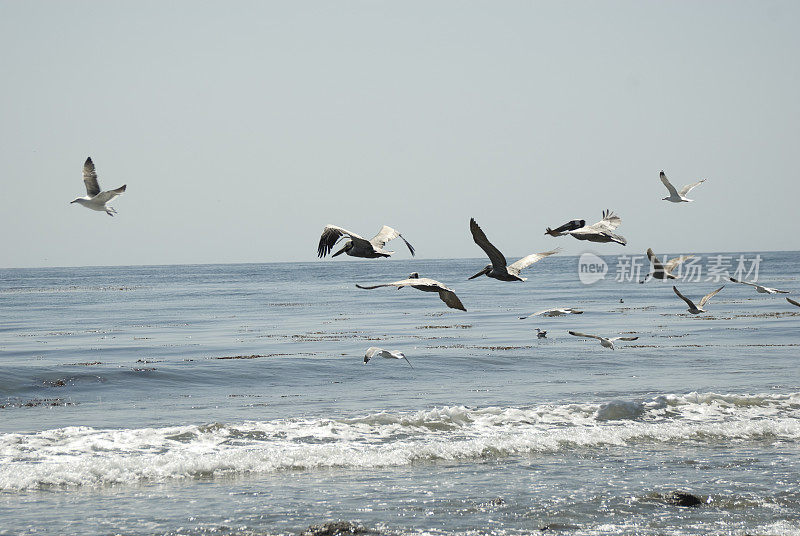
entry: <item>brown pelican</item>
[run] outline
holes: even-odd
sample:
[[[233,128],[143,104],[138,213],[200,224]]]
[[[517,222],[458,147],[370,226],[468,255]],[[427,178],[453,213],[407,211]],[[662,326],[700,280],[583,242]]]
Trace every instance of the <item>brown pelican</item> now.
[[[113,207],[107,206],[107,203],[124,192],[126,189],[126,184],[114,190],[101,191],[98,182],[94,164],[90,156],[85,161],[83,168],[83,179],[87,192],[86,196],[77,198],[69,203],[78,203],[85,207],[97,211],[106,212],[110,217],[117,213]]]
[[[332,257],[345,253],[349,256],[367,258],[390,257],[395,251],[387,251],[383,249],[386,243],[398,237],[402,239],[413,256],[415,252],[413,247],[402,236],[399,232],[385,225],[381,229],[372,239],[367,240],[358,235],[340,227],[332,225],[327,225],[322,232],[318,246],[318,257],[322,258],[328,254],[339,240],[345,235],[349,237],[342,248],[335,252]]]
[[[448,307],[465,311],[466,309],[453,290],[439,282],[429,278],[420,278],[418,272],[412,272],[407,279],[401,280],[395,282],[370,286],[365,286],[356,284],[356,287],[362,289],[373,289],[382,287],[395,286],[399,289],[408,286],[426,292],[437,292],[440,298]]]
[[[574,336],[587,338],[591,338],[598,339],[603,347],[608,348],[615,349],[613,342],[617,340],[628,341],[633,341],[638,339],[638,336],[634,337],[613,337],[609,338],[600,336],[581,333],[580,332],[568,331],[569,334]]]
[[[368,361],[374,357],[380,357],[390,359],[404,359],[412,369],[413,367],[406,357],[403,352],[395,351],[391,351],[385,350],[381,348],[375,347],[371,347],[367,349],[364,358],[364,364],[368,363]]]
[[[523,320],[532,316],[540,316],[553,317],[570,314],[582,314],[583,311],[571,308],[554,308],[540,311],[524,316],[518,317]]]
[[[739,283],[755,287],[756,291],[760,293],[774,294],[779,293],[786,294],[790,292],[788,291],[780,290],[775,288],[767,287],[750,282],[742,281],[736,279],[732,277],[729,277],[729,280],[735,283]]]
[[[558,236],[562,236],[568,232],[585,226],[585,220],[572,220],[555,229],[546,228],[545,234],[556,237]]]
[[[787,297],[786,299],[789,303],[798,307],[800,307],[800,302],[797,301],[793,299]]]
[[[691,255],[681,256],[669,260],[665,263],[662,264],[653,251],[652,248],[648,248],[647,255],[653,266],[653,271],[643,280],[639,283],[644,283],[651,278],[662,279],[677,279],[677,277],[671,273],[678,265],[695,256]]]
[[[680,292],[674,285],[673,289],[677,296],[686,302],[689,307],[687,310],[692,314],[697,314],[701,313],[706,312],[703,307],[708,300],[719,292],[724,288],[724,284],[723,286],[706,295],[702,297],[697,306],[689,299],[682,294]]]
[[[679,191],[673,186],[667,178],[663,170],[660,173],[660,178],[665,187],[667,188],[670,194],[669,196],[661,199],[675,203],[686,202],[692,202],[694,201],[685,197],[692,189],[706,181],[706,179],[702,179],[699,181],[685,186]]]
[[[554,236],[570,235],[579,240],[585,240],[602,243],[613,242],[623,245],[627,245],[627,240],[623,237],[612,232],[621,224],[621,218],[608,210],[602,212],[603,219],[590,226],[585,225],[572,229],[567,228],[577,221],[579,223],[584,220],[574,220],[555,230],[545,233]],[[555,232],[563,228],[565,229],[557,234]]]
[[[485,274],[489,277],[504,281],[524,281],[527,279],[519,277],[521,271],[531,265],[548,256],[558,253],[560,249],[539,253],[535,253],[522,258],[508,266],[505,257],[495,246],[491,244],[482,230],[472,217],[470,220],[470,229],[475,243],[481,247],[490,259],[491,263],[482,270],[468,279],[473,279]]]

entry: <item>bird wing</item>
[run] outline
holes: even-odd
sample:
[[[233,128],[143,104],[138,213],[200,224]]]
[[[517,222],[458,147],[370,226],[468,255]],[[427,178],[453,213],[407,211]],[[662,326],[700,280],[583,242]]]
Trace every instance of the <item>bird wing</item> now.
[[[578,229],[585,226],[585,220],[572,220],[568,222],[555,229],[547,228],[545,234],[548,234],[552,236],[561,236],[567,232],[573,230]]]
[[[318,246],[318,257],[323,257],[330,253],[335,244],[346,234],[353,242],[359,243],[360,246],[368,248],[371,247],[371,243],[362,237],[343,228],[333,225],[327,225],[322,232]]]
[[[440,289],[438,293],[441,300],[450,308],[458,309],[463,311],[467,311],[463,304],[457,296],[453,291],[445,287]]]
[[[608,340],[613,342],[613,341],[617,340],[628,341],[633,341],[638,339],[639,337],[638,336],[634,337],[624,337],[621,336],[617,337],[609,338]]]
[[[598,222],[594,224],[591,227],[595,228],[599,231],[605,230],[608,231],[612,231],[616,229],[621,223],[621,218],[610,210],[603,211],[603,218]]]
[[[684,196],[690,191],[694,188],[703,183],[707,179],[701,179],[700,181],[687,185],[682,188],[679,193],[680,196]]]
[[[687,260],[694,257],[694,255],[684,255],[686,256],[681,256],[668,260],[664,266],[667,272],[672,272],[678,265]]]
[[[508,267],[508,272],[517,275],[524,269],[533,264],[548,256],[556,254],[561,251],[561,247],[545,252],[531,254],[516,261],[509,266]]]
[[[758,287],[759,285],[752,283],[744,281],[738,280],[732,277],[729,277],[729,280],[735,283],[739,283],[755,287]]]
[[[789,303],[798,307],[800,307],[800,302],[797,301],[793,299],[787,297],[786,299]]]
[[[664,265],[660,261],[654,253],[651,247],[647,249],[647,255],[649,259],[653,266],[654,270],[659,271],[665,271]]]
[[[594,335],[586,334],[579,332],[572,331],[568,331],[569,334],[574,336],[581,337],[598,339],[602,339],[602,337]]]
[[[368,241],[377,249],[383,249],[386,243],[396,238],[401,238],[406,245],[413,256],[415,253],[413,246],[405,240],[399,232],[392,228],[385,225],[383,225],[379,232],[371,239]]]
[[[91,157],[87,157],[83,167],[83,178],[88,196],[93,197],[101,192],[97,178],[94,164]]]
[[[682,294],[677,288],[678,287],[674,286],[672,287],[677,296],[679,297],[686,302],[689,307],[692,308],[697,309],[697,308],[693,302]]]
[[[706,295],[701,299],[699,303],[699,307],[702,308],[705,303],[724,288],[724,284],[723,286]]]
[[[507,262],[503,254],[489,241],[484,233],[475,220],[471,217],[470,222],[470,229],[474,242],[482,248],[489,258],[494,268],[506,268]]]
[[[94,196],[93,200],[102,203],[106,203],[118,196],[126,190],[126,185],[124,185],[119,188],[112,190],[105,191],[101,192]]]
[[[373,358],[376,353],[384,352],[382,351],[384,350],[378,347],[369,347],[366,352],[365,355],[366,358],[369,359]]]
[[[660,173],[660,178],[662,182],[669,192],[672,197],[680,197],[676,189],[670,182],[662,170]]]

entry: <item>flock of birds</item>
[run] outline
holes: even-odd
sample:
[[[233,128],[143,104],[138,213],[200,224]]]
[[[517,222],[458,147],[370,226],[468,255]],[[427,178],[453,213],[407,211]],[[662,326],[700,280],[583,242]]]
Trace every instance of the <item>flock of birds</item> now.
[[[336,225],[328,225],[323,229],[318,246],[318,258],[326,257],[340,241],[345,240],[340,248],[330,256],[335,257],[343,253],[352,257],[373,259],[389,257],[396,252],[384,249],[389,241],[400,238],[413,256],[416,250],[396,229],[383,225],[375,236],[368,240],[357,234]],[[502,281],[527,281],[520,273],[535,263],[560,252],[560,248],[528,255],[510,264],[500,250],[491,243],[475,219],[470,218],[470,230],[473,240],[486,254],[490,263],[468,279],[474,279],[482,275]],[[587,226],[585,220],[572,220],[554,229],[546,228],[545,234],[555,237],[568,235],[577,239],[598,243],[615,243],[625,246],[628,240],[613,232],[621,225],[621,218],[607,209],[602,214],[602,220]],[[83,178],[87,195],[72,201],[92,210],[106,213],[112,217],[118,212],[107,204],[126,190],[126,185],[110,190],[101,191],[93,161],[89,156],[83,165]],[[405,279],[371,286],[356,284],[359,289],[374,289],[383,287],[412,288],[425,292],[436,292],[441,300],[450,308],[466,311],[465,307],[454,291],[439,281],[422,277],[415,271]],[[681,256],[661,262],[650,247],[646,252],[653,269],[640,284],[652,279],[678,279],[672,272],[682,263],[694,256]],[[707,179],[702,179],[677,190],[661,170],[660,178],[670,195],[661,199],[673,203],[694,202],[685,196]],[[709,300],[723,289],[724,285],[702,297],[696,304],[673,286],[674,293],[687,304],[689,314],[699,314],[707,311],[703,308]],[[364,363],[377,356],[389,359],[402,359],[411,364],[403,353],[370,346],[365,355]],[[614,349],[615,340],[632,341],[639,337],[606,337],[573,331],[568,334],[578,337],[598,339],[602,347]],[[523,319],[533,316],[557,316],[583,313],[573,308],[555,308],[536,312],[519,318]],[[789,292],[746,281],[742,281],[729,277],[731,282],[752,286],[760,293],[772,294]],[[545,338],[547,332],[537,328],[537,338]],[[800,307],[800,302],[787,297],[789,304]]]

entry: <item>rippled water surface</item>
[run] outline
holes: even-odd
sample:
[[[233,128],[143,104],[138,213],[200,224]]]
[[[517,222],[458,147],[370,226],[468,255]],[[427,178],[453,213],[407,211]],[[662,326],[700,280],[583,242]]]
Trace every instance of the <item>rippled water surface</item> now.
[[[614,258],[607,279],[588,287],[577,279],[578,258],[555,256],[530,267],[524,284],[467,278],[485,265],[485,259],[334,261],[288,264],[26,269],[0,270],[0,534],[297,534],[313,525],[339,520],[381,534],[594,534],[800,534],[800,311],[779,295],[765,295],[731,282],[708,303],[709,314],[692,316],[666,283],[614,282]],[[435,295],[408,288],[355,289],[354,283],[376,284],[405,278],[412,270],[441,281],[457,291],[468,312],[449,309]],[[761,253],[760,282],[800,294],[795,271],[800,253]],[[640,337],[607,350],[595,340],[572,337],[566,331]],[[369,345],[403,351],[411,363],[377,358],[364,365],[362,356]],[[555,318],[517,318],[548,307],[576,307],[585,313]],[[677,283],[685,295],[698,298],[723,283],[687,281]],[[690,493],[702,502],[694,508],[675,505],[675,492]],[[547,330],[547,339],[536,339],[535,327]]]

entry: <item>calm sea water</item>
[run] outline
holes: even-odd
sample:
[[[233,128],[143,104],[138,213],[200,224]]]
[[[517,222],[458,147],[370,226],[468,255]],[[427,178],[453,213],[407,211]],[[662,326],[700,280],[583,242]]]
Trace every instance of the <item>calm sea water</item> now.
[[[343,519],[384,534],[526,534],[541,531],[569,534],[800,534],[800,310],[784,300],[732,282],[708,303],[709,315],[690,316],[667,283],[614,282],[614,258],[607,279],[588,287],[578,280],[576,257],[551,257],[529,268],[525,284],[466,278],[485,266],[485,259],[336,261],[287,264],[64,268],[0,270],[0,534],[297,534],[312,525]],[[458,293],[469,312],[450,310],[433,294],[407,289],[356,290],[354,283],[374,284],[402,279],[413,270],[446,283]],[[800,253],[761,253],[760,282],[800,294],[796,272]],[[567,334],[570,329],[610,336],[638,335],[637,342],[619,342],[613,351]],[[413,365],[378,358],[365,365],[362,356],[369,345],[404,351]],[[583,315],[521,320],[517,316],[553,306],[582,308]],[[678,283],[685,295],[698,298],[722,284],[702,281]],[[673,492],[693,493],[706,503],[696,508],[676,506],[668,499]],[[535,327],[548,330],[547,339],[537,340]]]

